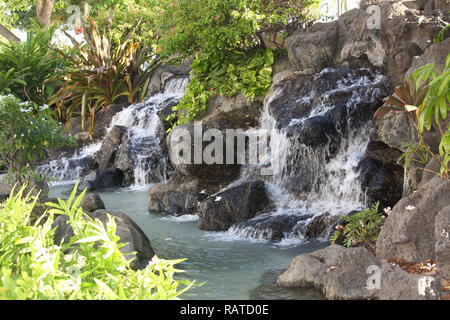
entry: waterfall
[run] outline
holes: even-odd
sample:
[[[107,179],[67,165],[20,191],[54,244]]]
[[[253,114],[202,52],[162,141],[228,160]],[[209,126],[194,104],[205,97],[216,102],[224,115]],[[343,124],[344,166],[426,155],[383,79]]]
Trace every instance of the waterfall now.
[[[130,171],[131,185],[138,188],[153,183],[165,181],[168,175],[169,161],[162,148],[160,138],[164,131],[158,112],[165,108],[174,106],[180,101],[188,83],[189,78],[173,78],[165,84],[164,91],[147,98],[144,102],[132,105],[115,114],[107,131],[106,137],[115,125],[127,128],[126,137],[119,147],[116,158],[116,166],[123,165],[118,169]],[[71,157],[58,159],[39,167],[39,172],[47,176],[56,184],[70,184],[87,174],[94,166],[96,153],[100,151],[103,141],[99,141],[78,151]]]
[[[272,176],[260,177],[265,180],[272,199],[276,207],[275,211],[261,215],[248,221],[237,223],[229,229],[230,233],[243,237],[278,240],[293,238],[303,239],[310,223],[321,216],[326,215],[333,221],[341,216],[366,207],[366,198],[359,179],[359,165],[365,155],[372,131],[371,120],[373,109],[384,95],[382,88],[386,80],[381,74],[373,72],[365,73],[359,77],[351,72],[340,74],[342,70],[329,68],[314,76],[313,83],[322,81],[328,77],[333,79],[327,82],[324,91],[314,88],[297,99],[296,104],[304,103],[311,106],[310,111],[301,116],[283,123],[271,114],[271,103],[286,93],[282,87],[273,88],[264,104],[260,121],[260,129],[271,130],[270,150],[266,154],[260,167],[271,163],[274,171]],[[302,136],[305,127],[312,121],[332,116],[338,119],[335,136],[328,136],[328,142],[320,146],[306,145]],[[243,179],[255,177],[258,168],[247,166],[242,171]],[[341,118],[335,116],[338,111],[345,116]],[[319,139],[320,131],[313,139]],[[346,97],[342,104],[342,96]],[[336,74],[340,76],[335,80]]]

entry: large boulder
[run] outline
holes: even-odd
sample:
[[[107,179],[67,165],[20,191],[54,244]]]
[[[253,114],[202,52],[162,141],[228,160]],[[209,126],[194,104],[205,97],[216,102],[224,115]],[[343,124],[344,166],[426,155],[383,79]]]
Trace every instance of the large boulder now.
[[[337,48],[339,35],[338,30],[338,22],[336,21],[326,23],[319,23],[315,24],[306,30],[302,29],[287,37],[285,43],[290,59],[295,69],[300,70],[306,73],[313,74],[331,65],[335,56]]]
[[[379,28],[371,23],[374,19],[374,12],[367,11],[367,6],[363,6],[359,9],[350,10],[341,15],[338,21],[339,27],[339,38],[336,59],[336,63],[345,63],[352,65],[355,61],[368,60],[372,65],[386,70],[395,85],[402,84],[406,71],[410,68],[413,57],[421,55],[430,44],[430,40],[443,28],[450,19],[449,13],[445,11],[427,12],[409,8],[400,1],[383,1],[376,4],[380,10],[379,15],[381,19]]]
[[[434,278],[426,275],[410,274],[395,264],[386,262],[379,262],[374,255],[364,248],[347,248],[337,245],[333,245],[324,249],[301,255],[294,258],[286,271],[278,277],[277,282],[281,286],[289,288],[307,288],[311,286],[320,290],[328,299],[345,299],[349,300],[362,299],[405,300],[436,300],[439,296],[438,281]]]
[[[116,155],[120,145],[122,144],[122,140],[126,137],[128,130],[125,126],[114,126],[107,135],[103,141],[100,150],[95,154],[95,159],[98,164],[98,169],[103,170],[114,166]]]
[[[441,274],[443,279],[450,279],[450,205],[440,210],[436,217],[435,224],[435,238],[436,236],[435,247],[436,263],[439,270]]]
[[[380,288],[377,298],[383,300],[435,300],[439,298],[439,291],[438,281],[434,278],[429,276],[412,274],[405,271],[398,266],[394,264],[383,262],[380,267],[380,277],[381,275]]]
[[[95,193],[86,193],[80,205],[84,212],[93,212],[97,210],[104,209],[105,209],[105,205],[103,201],[99,195]]]
[[[227,127],[228,120],[219,123],[217,117],[214,123],[192,123],[178,126],[172,130],[168,136],[167,141],[170,159],[175,171],[186,176],[192,176],[203,181],[208,181],[212,184],[217,184],[234,181],[239,175],[241,166],[235,162],[232,164],[226,164],[226,158],[227,152],[225,134],[221,129],[233,129],[233,127]],[[205,163],[204,155],[208,146],[218,142],[218,147],[213,154],[217,155],[221,154],[223,156],[214,163]],[[213,142],[203,141],[203,134],[210,129],[216,130],[222,139]],[[201,159],[194,158],[197,153]],[[199,140],[195,139],[198,131]],[[191,154],[189,158],[183,153]],[[183,146],[183,150],[179,149]]]
[[[300,255],[294,258],[290,264],[288,269],[278,278],[277,283],[285,287],[289,288],[314,286],[319,289],[330,299],[358,299],[375,298],[378,292],[367,288],[369,274],[367,272],[369,266],[377,266],[378,264],[374,256],[366,248],[351,248],[347,249],[338,245],[333,245],[326,248],[310,253]]]
[[[113,217],[117,225],[117,229],[116,233],[120,240],[119,242],[127,245],[120,248],[120,251],[125,254],[128,259],[135,258],[131,265],[132,269],[137,269],[144,268],[155,254],[147,237],[140,227],[129,217],[123,213],[119,212],[111,212],[103,210],[97,210],[86,214],[93,219],[99,219],[105,226],[108,221],[108,215]],[[57,243],[66,242],[74,235],[72,227],[68,224],[68,216],[62,215],[56,218],[54,222],[54,227],[56,227],[55,236],[55,242]],[[132,255],[131,252],[136,252],[136,256]]]
[[[124,180],[124,176],[123,172],[119,169],[115,168],[111,168],[103,170],[96,170],[92,172],[83,178],[81,183],[79,186],[79,191],[86,189],[90,191],[101,189],[105,189],[117,187],[123,185]]]
[[[362,188],[365,192],[368,202],[373,203],[379,201],[382,208],[394,206],[402,197],[403,185],[403,170],[402,166],[392,163],[383,164],[381,161],[366,157],[359,164],[357,169]]]
[[[175,172],[167,182],[156,185],[149,189],[148,198],[148,207],[149,211],[169,213],[174,215],[195,214],[197,208],[198,202],[207,197],[207,192],[213,193],[217,191],[216,189],[211,190],[208,186],[201,183],[198,178],[183,175]]]
[[[377,241],[376,248],[377,256],[382,259],[402,259],[415,262],[422,262],[431,259],[436,261],[435,242],[436,237],[435,230],[435,223],[436,217],[441,210],[450,204],[450,181],[436,176],[428,182],[420,187],[416,192],[409,196],[400,200],[394,207],[386,220]]]
[[[198,211],[198,227],[203,230],[215,230],[217,231],[229,229],[234,223],[250,219],[270,209],[272,204],[263,181],[252,181],[250,182],[244,182],[213,195],[199,204]]]

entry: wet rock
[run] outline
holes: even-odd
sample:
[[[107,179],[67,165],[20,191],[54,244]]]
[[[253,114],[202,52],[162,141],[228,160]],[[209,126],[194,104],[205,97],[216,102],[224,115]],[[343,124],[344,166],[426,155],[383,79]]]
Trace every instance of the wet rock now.
[[[262,284],[257,287],[250,292],[250,299],[255,300],[324,300],[327,298],[317,289],[312,287],[308,288],[289,288],[283,287],[276,283],[277,279],[282,272],[282,270],[269,270],[263,274],[260,281]]]
[[[123,213],[119,212],[108,212],[104,210],[97,210],[86,214],[93,219],[99,219],[105,226],[108,221],[108,214],[113,217],[117,225],[116,235],[120,237],[120,243],[127,244],[119,249],[120,251],[125,254],[128,259],[135,258],[131,265],[132,269],[139,269],[144,268],[155,254],[147,237],[140,227],[129,217]],[[68,224],[68,217],[60,215],[54,220],[54,227],[56,227],[55,238],[56,243],[66,242],[74,235],[72,227]],[[129,254],[132,252],[137,252],[136,256]]]
[[[151,78],[150,78],[148,95],[150,96],[158,93],[163,92],[166,85],[169,81],[175,78],[184,78],[189,77],[190,71],[191,60],[189,60],[185,63],[180,65],[162,65],[157,68],[152,74]]]
[[[335,229],[334,228],[339,222],[342,218],[342,216],[336,215],[332,215],[328,213],[324,213],[324,214],[314,217],[311,222],[308,223],[307,228],[305,235],[308,238],[324,238],[328,239],[331,236]]]
[[[435,245],[435,222],[437,214],[445,207],[450,205],[450,181],[442,179],[437,176],[428,182],[420,187],[419,190],[408,197],[402,199],[394,206],[385,223],[378,238],[376,246],[377,256],[382,259],[402,259],[414,262],[422,262],[431,259],[436,260]]]
[[[199,204],[198,211],[198,227],[203,230],[226,230],[231,227],[233,223],[250,219],[268,210],[272,204],[269,198],[264,182],[260,181],[243,182],[243,183],[213,195]]]
[[[95,119],[95,125],[93,135],[93,139],[100,139],[104,138],[115,114],[121,111],[129,105],[127,102],[119,104],[114,104],[109,106],[105,109],[96,114]]]
[[[102,143],[100,150],[95,154],[95,159],[98,164],[98,169],[102,170],[110,168],[114,165],[118,149],[126,135],[128,131],[127,127],[121,126],[114,126],[105,138]]]
[[[202,198],[206,197],[206,188],[204,193],[202,193],[202,186],[197,178],[183,175],[175,172],[167,182],[155,185],[149,190],[148,199],[148,207],[149,211],[164,212],[169,213],[174,215],[193,214],[196,212],[198,203]]]
[[[374,203],[379,201],[381,208],[394,206],[402,196],[403,186],[403,169],[400,165],[394,164],[384,164],[380,161],[369,158],[365,158],[358,164],[359,180],[361,181],[361,185],[367,197],[369,203]]]
[[[301,70],[312,74],[320,71],[326,67],[331,66],[336,53],[338,42],[338,25],[337,21],[326,23],[317,23],[305,30],[298,31],[285,39],[285,46],[288,52],[290,60],[291,60],[296,70]]]
[[[327,117],[323,116],[316,116],[305,119],[305,120],[289,126],[287,131],[290,138],[295,139],[295,141],[308,147],[317,148],[328,146],[329,150],[333,153],[337,151],[340,144],[340,135],[337,129],[337,124]]]
[[[97,210],[104,209],[105,209],[105,207],[104,203],[99,195],[95,193],[86,193],[80,205],[84,212],[93,212]]]
[[[277,283],[282,286],[289,288],[308,287],[312,286],[319,289],[330,299],[358,299],[375,298],[378,292],[367,288],[367,282],[368,278],[367,269],[369,266],[378,264],[374,256],[365,248],[347,248],[337,245],[333,245],[326,248],[306,254],[300,255],[294,258],[286,271],[277,279]]]
[[[439,271],[443,279],[450,279],[450,206],[447,206],[439,211],[436,217],[435,224],[435,238],[436,236],[435,247],[436,263]]]
[[[124,175],[122,171],[116,168],[110,168],[103,170],[96,170],[92,172],[83,178],[82,182],[79,187],[79,191],[86,189],[90,191],[101,189],[106,189],[116,187],[123,185],[124,179]]]
[[[234,234],[248,238],[259,239],[263,239],[275,241],[281,240],[290,236],[294,236],[298,233],[302,237],[302,232],[298,232],[298,225],[303,221],[304,223],[311,216],[292,213],[290,214],[281,214],[265,213],[257,216],[249,220],[233,224],[229,231]]]

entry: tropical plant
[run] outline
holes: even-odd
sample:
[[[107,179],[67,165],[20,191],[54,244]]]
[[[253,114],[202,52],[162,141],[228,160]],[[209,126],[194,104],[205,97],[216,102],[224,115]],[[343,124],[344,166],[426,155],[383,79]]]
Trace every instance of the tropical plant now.
[[[385,99],[384,103],[375,113],[374,117],[378,118],[392,111],[406,112],[413,122],[414,123],[416,122],[415,113],[425,98],[427,91],[427,87],[425,83],[417,81],[414,74],[406,79],[402,86],[397,86],[394,90],[394,94],[389,96]]]
[[[59,123],[53,119],[53,114],[48,106],[37,107],[28,102],[22,102],[16,97],[10,95],[8,96],[0,96],[0,167],[5,167],[14,180],[22,184],[26,183],[30,175],[30,167],[36,161],[41,159],[45,154],[45,149],[75,144],[73,138],[62,135],[62,129]]]
[[[39,30],[27,34],[27,40],[24,42],[0,44],[0,73],[4,75],[9,73],[13,69],[14,71],[8,75],[9,79],[20,79],[8,84],[9,92],[22,100],[32,102],[36,105],[42,105],[46,104],[51,96],[58,90],[62,83],[61,79],[62,77],[61,71],[65,64],[63,57],[51,49],[51,43],[54,32],[53,28],[46,30]]]
[[[343,243],[345,247],[362,246],[373,251],[375,248],[376,241],[379,235],[384,220],[384,216],[378,212],[379,208],[379,203],[376,203],[369,208],[355,214],[343,217],[344,224],[336,226],[336,230],[330,238],[330,241],[333,243],[342,236],[344,237]]]
[[[395,88],[394,95],[390,96],[385,100],[385,104],[375,113],[375,117],[380,117],[391,111],[400,111],[407,112],[419,135],[419,145],[428,149],[428,153],[433,156],[429,148],[423,140],[422,136],[425,130],[430,130],[434,124],[436,125],[441,135],[441,141],[439,147],[439,152],[441,159],[437,158],[441,163],[440,176],[447,178],[450,171],[449,165],[450,159],[450,125],[446,128],[442,128],[441,121],[446,119],[450,109],[450,53],[446,59],[445,67],[441,73],[438,73],[434,64],[427,64],[417,69],[407,80],[404,86]]]
[[[111,43],[108,32],[99,30],[93,20],[84,26],[84,37],[87,44],[81,44],[67,34],[71,38],[74,45],[74,54],[65,54],[70,64],[66,71],[66,81],[64,85],[52,98],[49,103],[57,106],[57,111],[61,121],[66,121],[74,114],[81,114],[83,126],[88,116],[90,121],[89,130],[92,135],[94,129],[96,113],[111,104],[122,102],[121,98],[125,98],[128,103],[141,102],[146,96],[150,74],[157,63],[151,50],[143,47],[128,36],[124,36],[120,44]]]
[[[116,234],[117,226],[111,215],[105,224],[99,220],[91,218],[82,211],[80,204],[85,192],[76,197],[77,188],[74,188],[68,200],[58,200],[58,204],[47,203],[52,209],[42,215],[36,222],[32,223],[32,215],[37,199],[25,196],[22,188],[17,194],[13,193],[6,202],[0,205],[0,300],[8,299],[15,300],[104,300],[151,300],[174,299],[192,286],[192,282],[174,279],[173,276],[180,271],[174,266],[184,260],[162,260],[155,256],[145,269],[136,271],[129,267],[132,259],[128,259],[129,254],[124,254],[119,249],[126,245],[119,243],[120,238]],[[62,243],[55,242],[55,229],[52,225],[56,215],[64,215],[68,217],[68,223],[73,231],[73,236]]]
[[[213,53],[205,54],[198,54],[192,64],[191,78],[184,96],[180,103],[173,108],[174,113],[167,118],[168,122],[176,119],[174,125],[178,125],[193,121],[207,111],[209,99],[215,95],[232,96],[238,92],[240,92],[251,101],[267,92],[272,82],[272,65],[274,61],[274,52],[269,49],[265,50],[256,50],[247,53],[236,51],[232,55],[228,54],[220,57]]]
[[[16,73],[14,68],[12,68],[3,73],[0,69],[0,95],[7,95],[12,93],[12,91],[11,87],[18,85],[26,86],[26,81],[25,83],[24,78],[25,74],[18,74]]]

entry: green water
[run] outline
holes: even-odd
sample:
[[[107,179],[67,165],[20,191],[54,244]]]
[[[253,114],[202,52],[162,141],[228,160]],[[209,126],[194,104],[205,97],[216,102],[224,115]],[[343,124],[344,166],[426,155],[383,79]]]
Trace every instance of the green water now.
[[[149,213],[147,209],[147,192],[143,190],[132,190],[122,189],[111,192],[99,192],[108,210],[125,212],[141,227],[150,240],[153,248],[159,257],[170,259],[188,258],[188,260],[179,266],[187,272],[182,276],[202,282],[206,282],[203,286],[194,288],[181,297],[187,299],[294,299],[311,299],[322,298],[315,291],[307,290],[285,290],[274,284],[274,280],[281,269],[286,269],[293,257],[299,254],[316,250],[324,245],[319,243],[284,242],[278,243],[266,241],[243,239],[224,232],[207,232],[199,230],[193,217],[187,216],[177,218],[154,213]],[[72,186],[58,186],[51,189],[51,197],[66,197]]]

